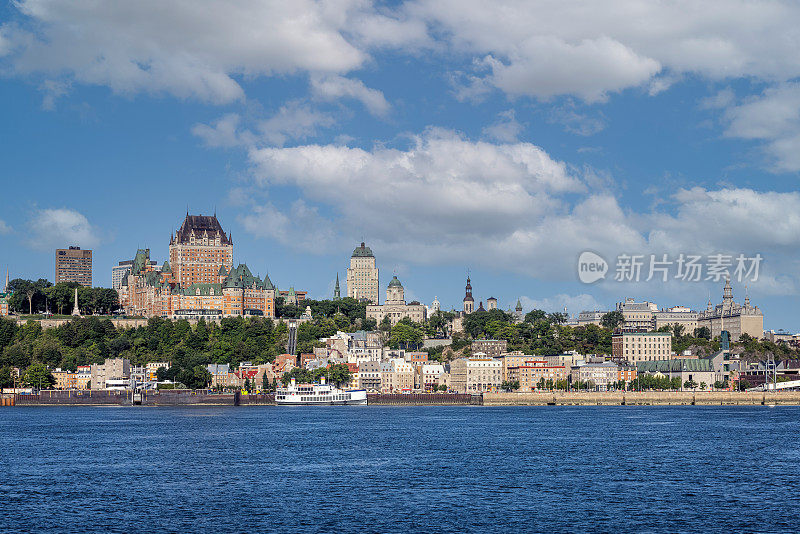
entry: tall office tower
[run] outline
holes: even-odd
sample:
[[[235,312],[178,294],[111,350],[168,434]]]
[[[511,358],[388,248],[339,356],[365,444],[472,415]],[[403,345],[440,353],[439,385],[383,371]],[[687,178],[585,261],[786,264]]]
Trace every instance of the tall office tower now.
[[[55,284],[63,282],[77,282],[86,287],[92,287],[92,250],[83,250],[79,247],[75,246],[71,246],[67,249],[57,249],[55,255]]]
[[[351,256],[350,266],[347,270],[347,296],[349,297],[367,301],[373,304],[379,304],[379,270],[376,266],[376,261],[372,251],[363,241],[359,247],[355,248]]]
[[[185,288],[195,283],[201,283],[210,284],[219,283],[221,278],[231,272],[233,265],[233,243],[229,235],[225,234],[216,216],[191,215],[187,214],[185,219],[179,230],[171,237],[169,248],[170,265],[175,281]]]

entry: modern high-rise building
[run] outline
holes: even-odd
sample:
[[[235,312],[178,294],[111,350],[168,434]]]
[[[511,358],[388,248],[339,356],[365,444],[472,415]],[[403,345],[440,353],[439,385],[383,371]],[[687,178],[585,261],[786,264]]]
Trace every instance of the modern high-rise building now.
[[[112,267],[112,289],[119,291],[122,285],[122,282],[130,272],[134,262],[134,260],[126,260],[124,261],[120,261],[118,265]],[[160,271],[162,266],[159,266],[155,260],[151,260],[150,263],[153,271]]]
[[[181,228],[170,238],[169,253],[169,261],[175,281],[183,287],[188,287],[195,283],[208,284],[219,283],[220,275],[230,272],[233,267],[233,243],[229,236],[225,234],[216,216],[191,215],[187,214]]]
[[[350,266],[347,270],[347,296],[353,298],[361,300],[365,300],[373,304],[379,304],[379,270],[376,266],[376,260],[371,249],[362,242],[360,246],[356,248],[351,255]]]
[[[92,287],[92,250],[83,250],[79,247],[75,246],[71,246],[67,249],[57,249],[55,255],[55,284],[63,282],[77,282],[86,287]]]

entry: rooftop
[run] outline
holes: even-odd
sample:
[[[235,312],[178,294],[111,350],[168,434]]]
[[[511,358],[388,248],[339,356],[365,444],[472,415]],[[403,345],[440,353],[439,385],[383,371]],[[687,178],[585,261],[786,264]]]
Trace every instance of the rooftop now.
[[[371,249],[372,248],[367,247],[363,241],[359,247],[355,248],[352,254],[352,257],[375,257]]]

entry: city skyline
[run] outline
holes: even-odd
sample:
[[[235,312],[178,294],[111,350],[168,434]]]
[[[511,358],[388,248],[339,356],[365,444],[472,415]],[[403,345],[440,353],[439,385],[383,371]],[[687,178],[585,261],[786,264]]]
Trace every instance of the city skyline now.
[[[700,309],[719,292],[720,283],[579,283],[574,266],[580,253],[592,249],[610,262],[621,254],[763,255],[761,279],[748,284],[751,297],[765,311],[765,328],[797,330],[800,283],[795,252],[800,242],[797,145],[798,119],[796,40],[788,22],[797,18],[797,6],[778,3],[763,11],[756,27],[745,3],[728,7],[724,22],[705,9],[686,14],[680,6],[653,5],[640,8],[641,26],[659,28],[647,36],[624,28],[625,6],[584,7],[593,25],[576,24],[568,11],[548,7],[545,25],[532,10],[510,6],[487,15],[478,3],[450,10],[425,2],[401,2],[379,9],[368,4],[342,5],[339,19],[316,4],[301,3],[269,17],[278,28],[308,12],[303,33],[320,36],[314,43],[288,38],[276,45],[270,31],[240,32],[263,17],[210,8],[192,19],[176,3],[162,14],[164,22],[183,28],[176,42],[123,23],[113,7],[101,12],[76,4],[67,10],[33,0],[0,6],[0,94],[8,141],[2,149],[5,194],[0,201],[0,264],[22,278],[52,278],[52,250],[73,245],[94,250],[94,284],[111,287],[110,269],[138,248],[150,248],[160,264],[167,256],[160,243],[180,225],[182,212],[218,214],[237,242],[237,253],[260,277],[268,274],[280,287],[306,287],[316,299],[332,295],[337,272],[343,283],[348,252],[364,240],[375,250],[385,281],[398,274],[410,299],[428,303],[437,295],[444,309],[459,308],[466,272],[471,272],[478,301],[494,295],[505,310],[520,298],[524,308],[578,311],[609,308],[626,297]],[[151,5],[129,6],[131,18],[147,18]],[[83,48],[70,47],[75,32],[91,37]],[[219,36],[225,47],[208,46],[205,35]],[[744,284],[733,284],[737,299],[744,298]],[[712,55],[701,42],[721,43]]]

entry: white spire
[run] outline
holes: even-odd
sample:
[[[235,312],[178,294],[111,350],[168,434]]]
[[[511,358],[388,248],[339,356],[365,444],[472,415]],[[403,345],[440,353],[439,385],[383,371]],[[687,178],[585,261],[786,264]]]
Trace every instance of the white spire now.
[[[72,313],[73,316],[81,316],[78,304],[78,290],[76,286],[74,294],[74,305]]]

